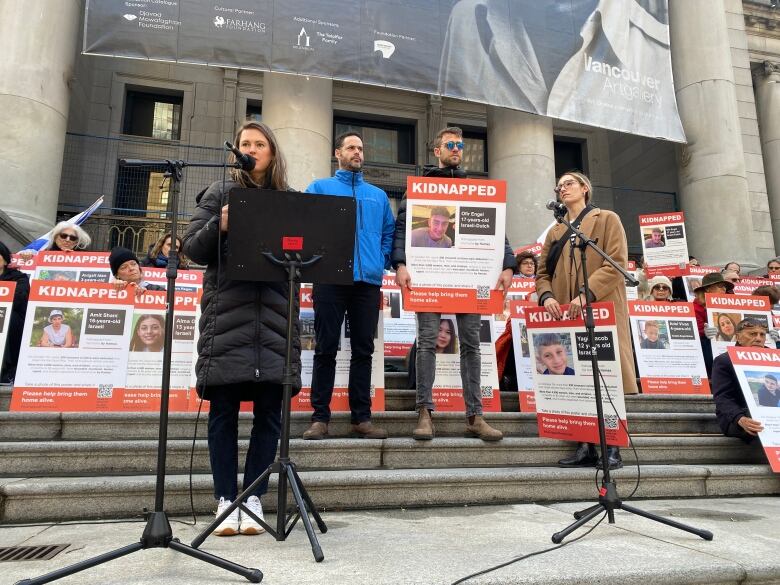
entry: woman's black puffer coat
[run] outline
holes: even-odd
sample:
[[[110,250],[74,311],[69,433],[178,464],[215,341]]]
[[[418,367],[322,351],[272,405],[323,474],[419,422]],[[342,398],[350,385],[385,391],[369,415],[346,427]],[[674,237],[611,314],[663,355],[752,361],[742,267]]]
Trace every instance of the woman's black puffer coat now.
[[[227,195],[231,189],[241,187],[238,183],[229,180],[216,182],[196,197],[197,207],[183,239],[183,253],[196,262],[207,265],[201,304],[202,312],[199,325],[198,357],[196,367],[198,393],[207,399],[209,394],[203,395],[204,388],[248,382],[282,383],[286,349],[287,283],[277,283],[231,280],[226,277],[229,234],[222,234],[221,258],[218,258],[219,224],[221,209],[227,202]],[[299,393],[301,386],[299,299],[296,291],[292,364],[293,368],[293,394]]]

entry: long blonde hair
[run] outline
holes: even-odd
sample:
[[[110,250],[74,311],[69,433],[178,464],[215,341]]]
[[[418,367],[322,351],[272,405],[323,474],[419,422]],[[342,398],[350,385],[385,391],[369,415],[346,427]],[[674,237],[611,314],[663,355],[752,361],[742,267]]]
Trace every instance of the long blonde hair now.
[[[248,129],[254,129],[259,131],[267,138],[272,155],[272,159],[263,177],[263,184],[257,184],[248,172],[235,168],[231,170],[231,177],[244,188],[260,187],[278,190],[288,190],[286,163],[273,131],[266,125],[261,122],[247,119],[238,129],[235,135],[234,144],[238,149],[242,133]],[[229,157],[229,162],[235,162],[235,157],[232,153]]]

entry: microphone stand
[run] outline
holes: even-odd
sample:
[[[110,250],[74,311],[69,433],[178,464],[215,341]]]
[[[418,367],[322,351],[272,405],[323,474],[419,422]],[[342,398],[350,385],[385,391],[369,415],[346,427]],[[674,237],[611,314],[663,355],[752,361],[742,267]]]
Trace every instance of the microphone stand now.
[[[574,513],[575,522],[562,530],[552,535],[552,543],[559,544],[571,533],[588,522],[603,511],[607,513],[609,524],[615,524],[614,510],[621,509],[633,514],[697,535],[708,541],[713,539],[713,534],[708,531],[695,528],[642,510],[621,501],[618,495],[616,484],[611,477],[607,452],[607,443],[603,412],[598,360],[595,342],[595,326],[586,263],[586,252],[588,248],[593,250],[620,273],[633,286],[638,285],[638,281],[599,247],[596,242],[568,221],[562,209],[556,208],[554,214],[556,220],[570,229],[579,241],[572,246],[580,251],[581,272],[585,297],[585,304],[583,308],[583,315],[589,343],[597,416],[597,420],[603,476],[597,504],[586,509]]]
[[[165,169],[164,176],[170,180],[170,205],[172,210],[171,245],[166,275],[167,289],[163,362],[158,439],[155,500],[154,511],[146,514],[147,523],[139,541],[35,578],[18,581],[16,585],[30,585],[47,583],[81,571],[145,549],[158,548],[170,549],[242,576],[254,583],[260,583],[264,576],[260,570],[243,566],[185,544],[174,538],[168,517],[163,507],[165,485],[170,378],[175,296],[175,284],[178,266],[177,229],[178,198],[183,171],[185,167],[229,167],[240,168],[240,164],[188,163],[180,160],[151,161],[123,159],[119,161],[121,166],[142,168]]]

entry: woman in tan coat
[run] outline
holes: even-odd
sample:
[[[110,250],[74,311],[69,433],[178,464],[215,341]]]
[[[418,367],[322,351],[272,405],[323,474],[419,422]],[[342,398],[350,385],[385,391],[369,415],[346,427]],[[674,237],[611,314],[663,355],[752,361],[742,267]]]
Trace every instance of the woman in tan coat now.
[[[548,313],[558,320],[562,315],[561,305],[570,304],[569,315],[577,318],[585,302],[580,263],[580,251],[572,249],[571,238],[559,242],[568,229],[562,223],[549,230],[541,254],[536,283],[536,289],[540,306],[544,306]],[[627,260],[627,243],[625,232],[618,216],[613,212],[589,206],[592,188],[588,177],[578,172],[566,172],[558,181],[556,191],[567,210],[567,219],[589,237],[596,241],[597,245],[620,265],[625,267]],[[590,248],[585,252],[589,286],[593,302],[605,302],[610,301],[614,303],[620,352],[623,387],[624,394],[634,394],[638,392],[631,344],[624,277]],[[598,456],[593,444],[581,443],[573,456],[559,461],[559,465],[566,467],[580,467],[598,464]],[[610,469],[622,467],[622,461],[617,447],[608,447]]]

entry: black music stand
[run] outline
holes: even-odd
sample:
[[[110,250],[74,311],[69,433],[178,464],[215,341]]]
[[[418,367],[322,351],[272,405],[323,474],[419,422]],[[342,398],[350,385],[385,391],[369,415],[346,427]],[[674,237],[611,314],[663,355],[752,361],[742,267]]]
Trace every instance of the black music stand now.
[[[273,282],[286,281],[288,286],[287,342],[283,381],[282,425],[278,457],[233,503],[191,542],[192,547],[197,548],[228,515],[238,507],[266,529],[278,541],[285,541],[299,519],[303,522],[316,562],[322,562],[324,556],[309,518],[310,513],[322,533],[327,532],[327,527],[317,511],[289,455],[291,398],[294,375],[291,364],[295,314],[294,309],[303,271],[307,282],[335,284],[352,284],[356,210],[354,198],[259,189],[233,189],[229,196],[229,242],[227,275],[230,279]],[[244,504],[244,500],[272,473],[278,473],[276,528],[272,527],[254,514]],[[288,512],[287,501],[288,483],[293,495],[292,511]]]
[[[164,506],[170,378],[176,281],[178,265],[177,234],[178,197],[184,167],[237,167],[237,164],[191,163],[179,160],[152,161],[120,159],[120,166],[158,170],[170,181],[171,246],[166,274],[167,288],[163,361],[158,438],[155,503],[153,511],[146,514],[147,523],[139,541],[35,578],[18,581],[16,585],[29,585],[47,583],[84,570],[142,550],[154,548],[167,548],[243,576],[251,582],[260,583],[264,576],[259,569],[245,567],[183,543],[174,537]]]

